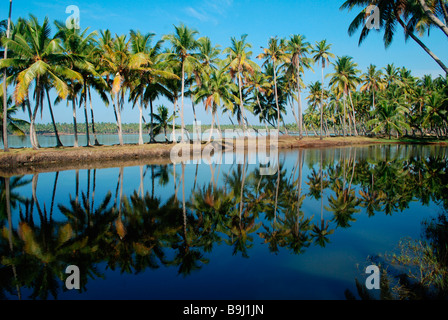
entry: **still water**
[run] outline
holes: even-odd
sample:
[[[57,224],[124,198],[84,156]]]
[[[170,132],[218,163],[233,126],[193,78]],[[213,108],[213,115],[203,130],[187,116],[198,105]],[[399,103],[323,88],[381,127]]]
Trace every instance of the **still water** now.
[[[9,179],[1,178],[0,296],[9,299],[285,299],[346,299],[348,291],[357,297],[356,279],[364,286],[366,277],[365,268],[385,255],[394,252],[403,238],[422,239],[423,223],[447,213],[448,203],[447,147],[389,145],[375,146],[299,150],[279,153],[279,171],[271,176],[261,176],[257,165],[248,165],[245,155],[241,164],[187,164],[153,165],[53,172],[9,178],[11,214],[7,214],[5,182]],[[81,290],[67,290],[65,268],[70,265],[79,266]],[[379,290],[372,290],[372,294],[378,296]]]

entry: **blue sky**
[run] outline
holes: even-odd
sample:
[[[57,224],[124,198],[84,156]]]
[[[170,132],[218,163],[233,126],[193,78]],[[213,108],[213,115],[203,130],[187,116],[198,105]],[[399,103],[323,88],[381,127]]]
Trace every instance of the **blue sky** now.
[[[13,0],[13,21],[20,17],[26,17],[31,13],[41,20],[46,16],[52,21],[56,20],[65,21],[69,15],[66,11],[67,6],[76,5],[80,10],[81,29],[89,27],[93,30],[110,29],[112,33],[123,34],[128,33],[130,29],[156,33],[156,39],[160,39],[164,34],[172,33],[176,24],[183,23],[199,31],[200,35],[209,36],[214,43],[224,48],[230,45],[230,38],[248,34],[247,41],[251,43],[255,59],[272,36],[287,37],[293,34],[303,34],[311,44],[324,39],[333,45],[332,50],[337,56],[347,55],[352,56],[363,72],[371,62],[381,68],[390,63],[410,69],[416,77],[428,74],[436,76],[442,72],[439,66],[412,40],[405,42],[402,31],[398,26],[395,40],[388,50],[384,48],[381,33],[372,32],[362,45],[358,46],[358,33],[351,38],[346,31],[357,12],[339,11],[342,0],[319,0],[309,1],[287,0],[206,0],[184,1],[177,0],[147,1],[140,0],[130,1],[73,1]],[[433,29],[429,37],[424,37],[423,42],[444,61],[448,62],[447,39],[439,30]],[[105,107],[98,99],[94,98],[96,121],[115,122],[112,109]],[[62,103],[54,109],[57,122],[72,122],[71,110]],[[307,71],[304,78],[306,84],[322,79],[319,66],[315,65],[315,72]],[[123,122],[138,122],[138,112],[129,107],[124,111]],[[185,121],[192,124],[191,102],[186,101]],[[1,19],[6,18],[9,1],[2,0]],[[199,119],[204,123],[210,123],[210,115],[199,110]],[[42,117],[38,122],[47,124],[50,120],[46,106]],[[287,116],[287,123],[294,122],[290,109]],[[83,121],[83,111],[78,109],[78,121]],[[163,103],[172,109],[168,101],[162,100],[156,104]],[[220,122],[229,123],[227,116]],[[256,123],[255,118],[249,118],[250,123]],[[305,105],[306,92],[302,98]],[[331,72],[331,67],[325,71]]]

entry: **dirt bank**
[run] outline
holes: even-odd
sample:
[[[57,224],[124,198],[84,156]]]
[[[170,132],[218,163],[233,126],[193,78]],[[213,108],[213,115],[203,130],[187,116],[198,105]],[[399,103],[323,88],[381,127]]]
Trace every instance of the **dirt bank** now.
[[[0,176],[6,176],[28,174],[39,172],[46,172],[76,169],[102,168],[122,166],[127,166],[147,164],[167,164],[171,163],[170,154],[173,144],[158,144],[114,146],[81,147],[77,148],[66,147],[62,148],[43,148],[38,150],[26,149],[11,149],[8,153],[0,152]],[[314,138],[307,137],[300,140],[297,136],[281,136],[278,140],[278,150],[302,148],[308,148],[335,147],[351,145],[360,145],[386,143],[386,142],[375,139],[363,137],[332,137],[321,140],[318,137]],[[257,142],[246,138],[245,145],[246,149],[249,144]],[[234,148],[236,144],[236,140],[232,147]],[[207,145],[202,144],[202,149]]]

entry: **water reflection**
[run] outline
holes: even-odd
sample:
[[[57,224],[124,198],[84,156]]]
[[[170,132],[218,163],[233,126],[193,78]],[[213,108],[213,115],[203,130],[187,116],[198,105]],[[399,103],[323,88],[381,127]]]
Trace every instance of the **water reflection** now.
[[[0,179],[0,225],[2,232],[0,247],[1,264],[0,273],[1,298],[48,299],[56,298],[66,291],[64,283],[67,276],[64,272],[67,265],[76,265],[80,268],[82,292],[88,292],[89,284],[99,279],[107,279],[109,270],[127,274],[139,275],[148,271],[173,268],[185,279],[195,273],[201,274],[202,270],[215,259],[228,259],[215,253],[222,245],[230,248],[233,255],[248,259],[258,254],[258,243],[272,254],[304,255],[313,247],[327,248],[335,237],[356,224],[358,219],[407,211],[412,203],[418,202],[423,206],[448,208],[447,148],[411,146],[374,147],[304,150],[282,154],[278,172],[272,176],[260,175],[259,168],[247,164],[247,156],[241,164],[228,166],[196,164],[142,165],[130,173],[130,167],[107,171],[107,179],[97,180],[100,170],[93,169],[50,173]],[[61,175],[72,175],[73,182],[61,180]],[[39,180],[45,174],[45,184]],[[47,194],[39,198],[38,192]]]

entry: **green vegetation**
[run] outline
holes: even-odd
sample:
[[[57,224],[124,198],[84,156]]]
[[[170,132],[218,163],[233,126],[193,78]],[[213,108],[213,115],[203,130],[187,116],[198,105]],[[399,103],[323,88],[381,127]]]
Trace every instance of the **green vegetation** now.
[[[153,104],[160,97],[165,97],[173,104],[163,121],[163,127],[167,130],[167,121],[172,121],[172,132],[177,128],[176,119],[180,118],[181,141],[187,139],[184,117],[186,97],[191,100],[193,114],[196,121],[196,106],[200,105],[211,114],[211,126],[221,130],[220,117],[228,116],[233,125],[235,116],[239,127],[245,130],[254,126],[248,122],[247,113],[254,114],[265,128],[284,128],[286,135],[291,127],[285,123],[285,116],[291,109],[300,138],[311,133],[322,138],[331,134],[342,136],[374,135],[379,136],[427,136],[446,137],[448,133],[448,88],[446,76],[416,78],[409,70],[389,64],[383,70],[371,64],[364,73],[351,56],[335,56],[331,51],[332,45],[325,40],[310,44],[304,35],[296,34],[286,38],[270,38],[261,54],[257,55],[260,64],[255,63],[246,33],[239,38],[231,37],[231,46],[222,49],[197,31],[184,25],[176,26],[173,33],[162,36],[160,41],[154,42],[154,34],[131,30],[128,35],[113,35],[109,30],[93,31],[67,28],[63,23],[55,21],[56,33],[52,35],[48,17],[41,23],[31,14],[29,19],[19,18],[11,27],[9,39],[4,31],[7,22],[1,23],[2,47],[7,48],[8,58],[0,60],[0,68],[7,77],[7,85],[14,88],[12,98],[14,105],[28,112],[30,140],[34,149],[39,149],[36,134],[52,131],[35,123],[37,114],[48,104],[53,130],[57,137],[57,146],[62,146],[58,131],[75,134],[75,147],[78,147],[78,132],[92,133],[97,144],[96,133],[113,133],[113,125],[96,123],[91,98],[91,89],[96,91],[115,117],[115,130],[123,146],[123,133],[139,132],[139,144],[143,144],[143,118],[149,114],[149,134],[153,143],[156,128],[156,113]],[[341,9],[363,8],[350,26],[349,35],[362,28],[360,43],[370,32],[364,25],[368,16],[364,7],[370,4],[378,5],[381,13],[380,18],[386,47],[390,44],[397,24],[404,28],[406,37],[413,38],[446,71],[444,64],[415,36],[414,32],[422,33],[434,27],[447,28],[441,20],[447,13],[446,1],[371,1],[349,0],[343,3]],[[53,107],[68,104],[73,110],[73,129],[69,130],[65,124],[58,125],[53,115]],[[139,109],[138,128],[122,123],[121,115],[126,102]],[[314,64],[321,65],[322,81],[306,84],[306,71],[311,70]],[[81,126],[76,116],[77,107],[84,111],[85,126]],[[306,111],[302,105],[301,92],[309,88]],[[49,94],[53,89],[58,96],[52,101]],[[324,85],[325,77],[329,79],[329,88]],[[3,118],[8,119],[5,105]]]

